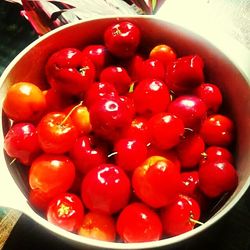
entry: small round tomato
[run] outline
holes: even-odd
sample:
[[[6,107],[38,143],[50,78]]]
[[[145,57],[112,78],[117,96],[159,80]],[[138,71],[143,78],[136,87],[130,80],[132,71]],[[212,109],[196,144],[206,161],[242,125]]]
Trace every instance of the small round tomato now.
[[[117,223],[117,229],[118,233],[122,240],[126,243],[133,243],[144,242],[155,241],[160,239],[162,235],[162,225],[159,217],[156,212],[148,207],[144,204],[139,202],[134,202],[125,207],[118,216]]]
[[[117,90],[116,90],[114,85],[108,82],[94,82],[89,88],[84,98],[85,99],[84,102],[89,109],[91,106],[92,105],[101,98],[108,98],[117,97],[118,95]]]
[[[173,162],[163,157],[159,156],[151,156],[139,166],[134,170],[132,177],[132,185],[134,189],[136,195],[144,202],[148,205],[154,208],[159,208],[167,205],[174,201],[179,193],[181,185],[181,178],[179,170]]]
[[[84,217],[84,208],[82,202],[78,196],[74,194],[70,193],[62,193],[57,196],[49,203],[46,215],[47,220],[55,225],[59,226],[59,227],[71,232],[77,232],[81,225],[82,221]]]
[[[163,63],[165,67],[166,68],[169,63],[175,60],[176,60],[177,56],[173,48],[165,44],[159,44],[152,48],[151,52],[150,50],[149,58],[152,58],[157,59]]]
[[[126,171],[132,171],[138,166],[146,159],[147,155],[147,148],[146,144],[142,141],[138,139],[123,138],[119,140],[114,144],[114,150],[117,154],[115,156],[116,162],[118,166],[119,166]]]
[[[134,24],[130,22],[126,21],[124,21],[117,23],[113,24],[106,28],[105,32],[104,33],[104,43],[111,54],[120,58],[126,58],[130,57],[134,55],[140,42],[141,36],[139,28]]]
[[[201,124],[206,117],[207,113],[207,108],[204,102],[199,98],[195,96],[189,95],[182,95],[173,100],[170,104],[168,108],[168,112],[173,114],[180,118],[183,121],[185,128],[188,128],[192,130],[199,131]]]
[[[84,203],[87,208],[93,211],[101,212],[109,214],[113,214],[117,212],[127,205],[130,195],[130,181],[128,177],[123,170],[119,167],[112,164],[102,164],[88,172],[83,179],[81,189],[81,193],[82,199]]]
[[[9,118],[15,121],[34,121],[40,118],[45,111],[47,106],[46,107],[46,102],[45,97],[42,91],[39,87],[32,83],[26,82],[19,82],[14,84],[8,89],[5,97],[3,103],[3,110],[8,117]]]
[[[33,190],[39,190],[39,192],[45,194],[46,197],[52,198],[61,193],[65,192],[72,186],[75,176],[75,167],[69,157],[63,155],[51,154],[43,154],[39,156],[32,162],[28,177],[29,181],[30,188]]]
[[[232,120],[228,117],[224,115],[219,114],[215,114],[206,118],[202,124],[201,128],[200,133],[206,144],[212,146],[220,146],[225,147],[229,146],[232,142],[234,138],[234,124]]]
[[[138,80],[141,80],[148,79],[148,78],[157,80],[164,81],[165,75],[165,71],[164,64],[159,60],[154,58],[150,58],[143,61],[140,68],[139,68],[137,72]]]
[[[226,161],[222,159],[220,160],[214,161],[210,161],[206,162],[200,166],[198,173],[199,173],[199,187],[200,189],[207,197],[214,198],[218,197],[224,194],[224,193],[233,191],[236,187],[238,183],[238,175],[233,165],[227,161]]]
[[[105,150],[99,145],[97,146],[93,139],[94,138],[92,138],[88,136],[80,136],[76,141],[72,147],[70,151],[70,156],[76,167],[82,174],[85,174],[92,169],[100,165],[101,164],[106,162],[107,158],[105,154]]]
[[[88,45],[82,50],[82,54],[90,58],[93,63],[94,63],[97,75],[98,76],[102,69],[107,66],[110,62],[111,61],[111,57],[107,49],[104,45],[100,44],[91,44],[93,45]]]
[[[50,56],[46,64],[45,69],[46,77],[51,87],[56,90],[67,95],[79,95],[87,91],[88,87],[94,82],[96,74],[94,65],[92,61],[86,56],[82,52],[75,48],[64,48],[57,51]]]
[[[90,114],[90,120],[92,127],[93,132],[97,135],[107,140],[112,141],[117,140],[126,128],[130,125],[133,118],[133,109],[132,105],[129,105],[129,101],[130,100],[118,97],[114,97],[112,98],[101,98],[92,105],[89,110]]]
[[[196,223],[195,221],[198,221],[200,217],[200,207],[196,200],[192,198],[187,196],[179,195],[179,197],[172,203],[168,206],[163,208],[161,212],[161,216],[163,225],[164,232],[165,232],[167,236],[175,236],[189,231],[193,229]]]
[[[103,69],[100,74],[100,81],[103,82],[107,82],[113,84],[119,95],[127,94],[129,91],[130,86],[132,82],[132,81],[128,73],[125,68],[118,66],[110,66]]]
[[[216,113],[219,109],[222,103],[222,94],[219,88],[219,87],[214,84],[210,83],[202,83],[201,85],[196,88],[195,88],[193,93],[197,96],[202,100],[203,100],[207,107],[208,113]]]
[[[180,57],[173,61],[169,63],[169,64],[166,71],[166,76],[165,80],[169,89],[170,89],[176,94],[180,94],[192,91],[195,88],[204,82],[204,75],[203,71],[204,63],[201,57],[197,55],[189,55],[181,57]]]
[[[166,111],[171,101],[170,96],[169,90],[165,83],[163,81],[152,79],[144,79],[137,84],[132,95],[132,97],[134,101],[135,107],[136,112],[140,115],[147,117],[151,117],[152,115],[157,113]]]
[[[41,148],[38,139],[37,130],[35,126],[31,123],[26,123],[20,122],[22,123],[17,123],[12,125],[10,129],[8,131],[4,138],[4,149],[8,156],[18,159],[21,163],[28,166],[33,160],[36,157],[41,153]]]
[[[202,153],[204,152],[205,148],[205,144],[201,136],[197,133],[191,133],[191,134],[184,137],[181,141],[176,147],[176,151],[178,155],[178,157],[181,163],[181,167],[184,169],[188,169],[196,167],[199,163],[202,158]]]
[[[94,239],[105,241],[114,242],[116,237],[116,231],[115,222],[112,216],[104,213],[102,213],[90,211],[85,215],[81,225],[80,228],[77,233],[82,236]]]
[[[233,161],[233,157],[232,153],[228,148],[216,146],[210,146],[206,148],[205,152],[203,152],[201,162],[202,165],[205,162],[209,161],[224,160],[230,162],[232,165]]]
[[[182,120],[178,117],[172,114],[163,112],[160,112],[151,117],[148,124],[149,124],[149,129],[151,137],[152,144],[160,149],[165,150],[172,148],[177,145],[180,141],[181,137],[184,133],[184,124]]]
[[[62,112],[49,112],[42,118],[37,127],[38,134],[38,138],[42,148],[46,153],[51,153],[60,154],[69,151],[75,142],[78,136],[78,132],[71,119],[71,118]]]
[[[199,182],[199,178],[198,171],[194,171],[189,171],[181,172],[181,176],[182,182],[180,194],[181,192],[181,194],[193,197],[195,196],[196,192],[198,189]]]

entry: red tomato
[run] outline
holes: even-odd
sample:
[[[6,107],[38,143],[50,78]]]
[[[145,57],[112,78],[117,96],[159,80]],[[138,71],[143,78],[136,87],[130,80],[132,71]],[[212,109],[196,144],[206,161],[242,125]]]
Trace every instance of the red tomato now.
[[[141,36],[139,28],[134,24],[130,22],[126,21],[121,21],[123,22],[113,24],[106,28],[105,32],[104,33],[104,43],[106,46],[109,52],[110,52],[115,56],[119,57],[120,58],[126,58],[130,57],[134,55],[140,42]]]
[[[194,197],[198,189],[199,183],[199,178],[198,171],[185,171],[187,172],[182,172],[181,175],[182,181],[181,194],[189,196]]]
[[[196,167],[199,163],[202,158],[202,153],[204,152],[205,148],[205,144],[201,136],[197,133],[192,133],[189,135],[185,136],[177,146],[176,149],[177,154],[179,159],[181,163],[181,167],[184,169],[190,169]]]
[[[112,242],[115,241],[116,235],[116,231],[115,222],[112,216],[108,215],[108,214],[90,211],[84,217],[83,221],[79,230],[78,229],[78,234],[82,236],[94,239]]]
[[[86,56],[91,59],[91,60],[94,64],[96,71],[97,76],[99,76],[99,74],[103,68],[107,66],[110,62],[111,61],[111,57],[107,49],[104,45],[100,44],[93,44],[87,46],[82,50],[82,54]]]
[[[183,121],[179,117],[174,115],[170,113],[162,112],[161,112],[152,116],[148,123],[151,137],[152,144],[158,148],[162,150],[167,150],[172,148],[177,145],[180,141],[181,137],[184,133],[184,125]]]
[[[171,204],[168,206],[163,208],[162,211],[162,220],[164,231],[165,232],[167,236],[175,236],[184,233],[193,229],[196,223],[191,219],[198,221],[200,217],[200,208],[198,203],[194,199],[187,196],[180,195],[176,200],[176,201]]]
[[[228,163],[233,163],[234,158],[233,157],[232,152],[228,149],[224,147],[214,146],[208,146],[205,151],[202,155],[203,157],[201,160],[201,164],[208,161],[224,160],[230,162]]]
[[[177,56],[174,50],[169,46],[165,44],[158,44],[160,45],[156,45],[150,52],[149,57],[152,58],[157,59],[163,63],[165,67],[166,68],[169,63],[173,61],[177,58]]]
[[[140,115],[144,116],[149,117],[157,113],[166,111],[171,101],[170,96],[169,90],[165,83],[162,81],[148,78],[141,81],[136,86],[133,93],[132,92],[132,97],[134,101],[135,107],[136,112]]]
[[[82,183],[81,190],[82,199],[86,207],[93,211],[101,212],[109,214],[113,214],[117,212],[127,205],[130,197],[130,181],[128,177],[123,170],[119,167],[112,164],[103,164],[91,170],[86,174],[84,178]]]
[[[201,127],[200,133],[203,138],[205,143],[208,145],[225,147],[229,146],[232,142],[234,138],[234,124],[232,120],[228,117],[224,115],[218,114],[214,114],[205,119]]]
[[[11,126],[4,138],[4,149],[7,154],[11,157],[15,158],[21,162],[23,164],[29,166],[35,157],[37,157],[41,152],[41,148],[38,140],[37,131],[36,127],[31,123],[16,123]]]
[[[223,159],[219,159],[221,160],[209,161],[208,161],[201,165],[198,172],[199,174],[199,185],[200,189],[207,197],[214,198],[218,197],[224,194],[224,193],[233,191],[237,186],[238,182],[238,176],[236,171],[233,165],[227,161]]]
[[[69,95],[79,95],[86,91],[90,85],[94,82],[96,74],[94,65],[92,61],[80,51],[74,48],[64,48],[57,51],[51,55],[47,62],[45,66],[47,79],[52,88],[62,93]]]
[[[143,203],[136,202],[130,204],[122,210],[118,217],[117,222],[117,229],[118,233],[123,241],[127,243],[146,242],[151,241],[155,241],[160,239],[162,235],[162,225],[159,217],[158,217],[157,213],[152,210]]]
[[[159,60],[154,58],[150,58],[143,61],[140,68],[137,71],[138,80],[151,79],[159,80],[160,81],[164,81],[165,75],[165,71],[164,64]]]
[[[96,144],[91,137],[87,136],[82,136],[77,139],[72,148],[70,151],[70,156],[76,167],[82,174],[86,174],[87,172],[95,167],[99,166],[101,164],[106,162],[106,158],[105,151],[100,145],[96,146]]]
[[[135,169],[133,173],[132,180],[132,185],[134,189],[136,195],[144,202],[148,205],[154,208],[159,208],[165,206],[169,204],[175,200],[180,191],[181,183],[181,178],[179,170],[173,162],[163,157],[159,156],[151,156],[142,164]]]
[[[138,139],[123,138],[123,139],[118,140],[114,145],[114,149],[116,153],[117,153],[115,157],[117,165],[124,169],[126,171],[132,171],[144,161],[147,157],[147,149],[146,144],[142,141]]]
[[[118,66],[110,66],[103,69],[100,74],[100,81],[103,82],[107,82],[113,84],[115,88],[120,95],[127,94],[131,85],[132,81],[128,73],[125,68]]]
[[[78,196],[74,194],[70,193],[62,193],[54,198],[49,204],[46,216],[48,221],[68,231],[75,232],[80,228],[84,215],[84,208],[82,202]]]
[[[46,194],[47,197],[54,197],[59,194],[65,192],[72,186],[75,176],[75,167],[71,160],[67,156],[61,155],[46,154],[42,154],[34,160],[32,164],[29,173],[29,184],[32,190],[38,189],[42,193]]]
[[[69,151],[75,142],[78,136],[78,132],[72,121],[70,117],[67,117],[67,115],[61,112],[52,112],[46,114],[41,120],[38,125],[37,129],[38,133],[38,138],[42,148],[46,153],[50,153],[61,154]]]
[[[181,57],[180,57],[173,61],[169,63],[169,64],[166,71],[166,76],[165,80],[170,90],[177,94],[180,94],[188,92],[197,87],[204,82],[204,74],[203,70],[204,64],[203,60],[200,56],[196,55],[189,55]]]

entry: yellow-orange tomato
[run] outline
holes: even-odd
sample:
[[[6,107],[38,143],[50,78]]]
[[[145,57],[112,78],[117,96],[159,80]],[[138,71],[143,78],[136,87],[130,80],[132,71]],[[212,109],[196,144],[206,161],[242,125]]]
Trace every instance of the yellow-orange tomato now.
[[[174,61],[177,57],[177,56],[174,50],[169,46],[165,44],[159,44],[161,45],[156,45],[150,52],[150,53],[149,57],[152,58],[157,59],[162,62],[165,66],[165,67],[170,63],[168,62]]]
[[[77,129],[80,134],[88,134],[91,130],[91,125],[89,116],[89,112],[86,106],[80,104],[75,106],[70,106],[70,107],[66,109],[65,113],[68,114],[70,113],[70,117],[73,123]]]
[[[106,241],[110,241],[111,242],[115,240],[116,234],[115,224],[114,220],[111,215],[106,214],[97,212],[90,211],[90,212],[86,214],[84,218],[81,226],[78,232],[79,235],[90,238],[100,240]]]
[[[32,83],[26,82],[19,82],[12,85],[8,90],[5,97],[3,104],[3,110],[8,117],[9,118],[15,121],[33,121],[39,118],[44,112],[46,108],[46,101],[44,95],[42,91],[39,87]]]

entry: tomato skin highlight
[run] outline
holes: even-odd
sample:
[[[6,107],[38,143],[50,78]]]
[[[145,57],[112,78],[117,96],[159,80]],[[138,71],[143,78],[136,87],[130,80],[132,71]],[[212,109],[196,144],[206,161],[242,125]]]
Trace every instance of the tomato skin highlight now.
[[[118,217],[117,222],[117,231],[123,241],[127,243],[133,243],[155,241],[160,239],[162,235],[162,225],[159,217],[156,212],[148,207],[143,203],[138,202],[130,203],[130,204],[122,210]]]
[[[80,199],[77,195],[70,193],[64,193],[57,196],[49,203],[49,204],[46,216],[48,221],[66,230],[71,232],[75,232],[80,228],[82,221],[84,217],[84,208],[82,203]]]
[[[32,162],[28,177],[29,179],[29,184],[32,190],[37,189],[42,193],[46,194],[46,196],[52,198],[61,193],[65,192],[72,186],[75,176],[75,167],[71,160],[67,156],[54,154],[43,154],[39,156]]]

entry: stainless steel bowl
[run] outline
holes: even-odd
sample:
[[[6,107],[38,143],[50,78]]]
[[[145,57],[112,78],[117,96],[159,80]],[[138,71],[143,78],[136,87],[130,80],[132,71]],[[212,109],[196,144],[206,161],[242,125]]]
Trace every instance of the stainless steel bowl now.
[[[26,48],[11,62],[2,75],[0,79],[0,93],[2,102],[8,87],[12,84],[19,81],[28,81],[41,84],[44,84],[43,68],[48,56],[53,52],[64,47],[81,47],[85,44],[102,39],[103,30],[110,24],[119,20],[129,20],[137,24],[142,31],[142,40],[145,45],[151,47],[157,43],[164,42],[176,49],[178,55],[197,53],[203,58],[206,66],[206,77],[211,82],[217,83],[220,87],[225,97],[225,101],[227,108],[231,113],[236,124],[237,132],[237,139],[235,147],[235,153],[237,170],[239,175],[239,185],[235,191],[224,204],[207,222],[191,231],[178,236],[153,242],[141,243],[111,243],[90,239],[68,232],[53,225],[37,214],[30,206],[27,199],[27,183],[25,179],[26,172],[13,163],[11,164],[5,156],[3,150],[1,150],[0,157],[1,161],[0,168],[1,173],[0,182],[0,205],[17,209],[26,214],[34,220],[56,235],[70,241],[75,245],[101,248],[116,249],[140,249],[153,248],[161,246],[169,246],[194,236],[204,231],[216,222],[230,210],[239,200],[248,188],[250,183],[250,91],[248,78],[238,65],[215,44],[198,34],[177,25],[165,21],[152,16],[139,16],[137,17],[111,17],[99,18],[68,25],[58,28],[44,35],[31,44]],[[1,126],[0,141],[3,142],[5,133],[9,126],[4,115],[1,115]]]

